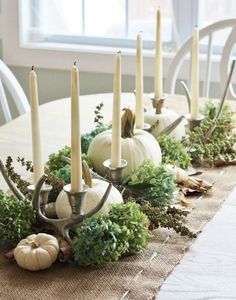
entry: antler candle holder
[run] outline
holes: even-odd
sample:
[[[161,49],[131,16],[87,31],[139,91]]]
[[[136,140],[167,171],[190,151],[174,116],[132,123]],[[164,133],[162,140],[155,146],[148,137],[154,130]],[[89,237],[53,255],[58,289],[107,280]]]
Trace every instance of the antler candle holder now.
[[[47,217],[45,213],[45,208],[47,204],[49,194],[52,188],[52,186],[44,184],[47,178],[47,175],[43,175],[35,186],[31,184],[28,188],[32,195],[32,204],[33,208],[36,212],[36,216],[39,221],[52,225],[66,240],[70,245],[73,249],[73,243],[71,239],[69,234],[69,230],[80,223],[84,220],[94,215],[101,209],[108,197],[110,193],[112,186],[110,182],[103,196],[97,205],[89,212],[84,214],[81,209],[84,201],[86,201],[85,197],[88,186],[83,185],[83,191],[75,193],[71,191],[71,186],[69,185],[64,186],[64,190],[66,193],[72,210],[72,214],[69,218],[63,219],[55,219]],[[24,200],[26,198],[15,185],[9,177],[3,163],[0,158],[0,170],[6,182],[10,189],[16,197],[20,200]]]
[[[111,164],[111,159],[108,159],[103,162],[103,165],[106,169],[108,176],[108,177],[113,183],[117,185],[121,183],[123,175],[124,168],[128,165],[126,164],[128,164],[126,160],[122,159],[121,160],[121,166],[117,167],[112,167]]]
[[[71,246],[73,249],[73,243],[70,237],[69,233],[69,229],[70,229],[82,222],[86,219],[94,215],[101,209],[108,197],[110,193],[112,186],[111,182],[108,186],[107,189],[99,203],[90,211],[84,214],[81,210],[83,202],[86,201],[85,197],[88,187],[85,185],[83,185],[83,192],[71,192],[71,185],[67,185],[63,188],[67,195],[70,205],[71,205],[72,213],[71,217],[63,219],[51,219],[44,215],[41,209],[40,202],[40,195],[41,189],[47,177],[48,176],[44,175],[40,179],[35,188],[33,195],[33,205],[36,209],[36,214],[39,220],[49,224],[56,228]]]

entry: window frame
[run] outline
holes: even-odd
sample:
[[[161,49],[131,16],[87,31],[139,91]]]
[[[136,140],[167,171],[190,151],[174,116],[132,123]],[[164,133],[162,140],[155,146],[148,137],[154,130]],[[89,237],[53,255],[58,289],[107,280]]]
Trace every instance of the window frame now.
[[[22,8],[21,2],[33,0],[2,0],[2,10],[1,18],[2,28],[3,50],[3,61],[9,65],[20,66],[25,67],[34,65],[41,68],[64,70],[70,70],[72,63],[77,60],[80,71],[102,73],[113,73],[114,56],[117,51],[122,50],[122,74],[127,75],[135,75],[135,48],[114,47],[83,45],[61,44],[48,42],[46,43],[22,43],[21,28],[24,25],[20,18],[20,11]],[[153,62],[154,54],[154,49],[146,49],[143,51],[144,59],[144,76],[154,76],[154,66]],[[176,10],[176,19],[182,20],[186,13],[183,8],[186,4],[185,0],[173,0],[175,4],[179,2],[178,10]],[[164,72],[163,76],[165,77],[170,63],[176,53],[164,52],[163,57]],[[198,0],[188,0],[189,7],[196,7]],[[181,40],[192,34],[190,30],[183,33]],[[188,17],[193,22],[198,19],[198,14],[195,14],[193,19],[193,15]],[[186,26],[186,22],[182,23],[181,22],[177,25],[190,28],[190,26]],[[189,74],[183,71],[183,79],[187,79]],[[217,64],[217,58],[216,56],[212,67],[214,71],[214,64]],[[211,78],[217,82],[220,78]],[[9,27],[9,19],[11,23]]]

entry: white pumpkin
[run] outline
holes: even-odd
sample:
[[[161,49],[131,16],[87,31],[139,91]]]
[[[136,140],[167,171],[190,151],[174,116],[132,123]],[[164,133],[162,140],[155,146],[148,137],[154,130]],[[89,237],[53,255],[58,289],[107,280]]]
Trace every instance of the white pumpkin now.
[[[179,167],[174,166],[169,164],[167,164],[166,167],[169,171],[173,174],[174,180],[176,183],[184,183],[182,182],[190,180],[190,178],[187,173],[186,171]]]
[[[42,233],[37,234],[33,234],[24,239],[20,241],[14,250],[14,256],[16,261],[19,266],[27,270],[34,271],[42,270],[48,268],[56,261],[59,251],[59,246],[58,242],[56,238],[48,234]]]
[[[88,188],[84,201],[82,208],[82,213],[86,213],[90,211],[96,206],[103,196],[108,187],[108,183],[102,180],[96,179],[92,179],[92,186]],[[58,196],[56,200],[56,212],[58,219],[70,217],[72,212],[66,193],[65,193],[63,189]],[[101,209],[100,209],[98,213],[108,214],[110,204],[114,204],[123,203],[123,199],[122,196],[118,190],[113,186],[108,197],[108,198]]]
[[[134,117],[132,112],[130,109],[126,109],[122,117],[122,126],[121,149],[121,153],[122,159],[125,159],[128,163],[126,167],[124,168],[123,177],[125,177],[129,175],[133,172],[142,164],[144,160],[149,159],[157,166],[161,163],[161,150],[159,145],[155,138],[149,133],[143,130],[138,129],[134,129]],[[105,168],[103,165],[104,161],[111,158],[111,153],[112,131],[108,130],[97,135],[92,141],[90,145],[88,150],[88,154],[93,164],[93,166],[96,172],[104,176],[106,172]]]
[[[149,133],[135,128],[134,132],[134,136],[130,138],[122,138],[121,143],[122,154],[122,159],[125,159],[128,163],[123,172],[124,178],[133,172],[142,164],[144,160],[149,159],[157,166],[161,163],[161,150],[159,145],[155,138]],[[101,133],[94,138],[89,147],[88,151],[88,155],[92,162],[94,168],[97,173],[104,176],[106,171],[103,165],[103,162],[111,157],[111,151],[112,131],[108,130]]]
[[[156,127],[155,125],[155,127],[152,132],[151,132],[154,137],[158,137],[161,131],[171,124],[177,119],[179,118],[179,115],[175,112],[171,110],[163,108],[160,114],[156,114],[156,109],[152,109],[147,111],[144,113],[144,117],[145,123],[152,125],[156,124],[158,120],[158,123]],[[183,120],[170,134],[170,135],[178,140],[181,140],[184,135],[186,134],[184,122]]]

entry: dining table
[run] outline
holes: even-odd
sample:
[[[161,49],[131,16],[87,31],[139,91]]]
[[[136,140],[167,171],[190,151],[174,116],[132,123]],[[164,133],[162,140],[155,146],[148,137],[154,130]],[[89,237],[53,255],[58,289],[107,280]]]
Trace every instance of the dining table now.
[[[173,259],[171,268],[167,266],[161,270],[163,274],[155,274],[156,265],[152,265],[152,272],[141,272],[144,280],[133,280],[134,286],[133,290],[127,282],[130,278],[124,269],[119,275],[117,267],[124,262],[112,264],[109,270],[114,267],[110,282],[103,271],[85,270],[84,273],[99,274],[99,286],[93,292],[93,281],[87,282],[78,277],[82,274],[75,278],[75,273],[67,274],[66,284],[63,288],[63,276],[66,266],[59,266],[49,274],[44,271],[33,273],[26,271],[20,271],[14,262],[8,262],[0,253],[0,276],[1,280],[0,293],[0,299],[66,299],[102,299],[106,300],[121,299],[143,300],[147,299],[170,300],[236,299],[236,192],[235,188],[236,180],[236,167],[232,166],[213,170],[215,183],[220,181],[223,175],[228,186],[219,190],[217,196],[219,200],[217,205],[210,203],[212,211],[201,224],[201,232],[194,241],[183,237],[178,249],[178,259]],[[47,161],[49,155],[58,151],[66,145],[70,145],[71,109],[69,97],[39,105],[43,162]],[[24,178],[29,178],[29,173],[16,161],[18,157],[32,160],[31,128],[30,113],[26,113],[0,127],[0,157],[4,162],[9,155],[13,158],[15,170]],[[104,124],[112,121],[112,101],[114,96],[110,93],[104,94],[86,95],[80,96],[80,116],[81,132],[85,133],[94,128],[94,111],[99,104],[104,103],[101,112]],[[165,101],[164,106],[172,109],[181,115],[186,115],[188,111],[188,104],[186,98],[180,95],[169,95]],[[135,95],[131,93],[122,93],[121,100],[122,108],[128,107],[135,108]],[[160,256],[160,262],[169,259],[168,251],[161,256],[167,240],[165,238],[157,252]],[[0,189],[8,192],[8,187],[0,173]],[[150,109],[152,104],[149,95],[145,95],[145,109]],[[129,272],[133,271],[132,263],[136,259],[133,257],[127,260]],[[48,279],[53,277],[53,271],[57,272],[55,283]],[[196,203],[201,214],[200,202],[204,200],[199,198]],[[194,218],[196,227],[198,226],[198,214]],[[170,236],[167,229],[160,234]],[[76,285],[81,290],[81,294],[77,294]],[[140,262],[143,257],[140,253],[138,269]],[[158,288],[155,287],[155,281],[158,282]],[[235,110],[236,105],[230,102]],[[174,247],[174,239],[170,246]],[[42,289],[46,285],[47,291]],[[64,289],[68,291],[65,296]],[[185,241],[187,246],[182,246]],[[146,267],[151,267],[146,262]],[[14,278],[13,273],[18,274]],[[112,288],[108,287],[111,283]],[[228,177],[224,174],[228,173]]]

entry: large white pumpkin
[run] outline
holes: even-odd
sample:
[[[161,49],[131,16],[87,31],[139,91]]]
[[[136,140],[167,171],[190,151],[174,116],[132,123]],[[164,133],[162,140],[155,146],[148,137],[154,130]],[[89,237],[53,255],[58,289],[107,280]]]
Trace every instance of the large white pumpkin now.
[[[179,118],[179,115],[175,112],[171,110],[163,108],[162,109],[160,114],[156,114],[156,109],[152,109],[147,111],[144,113],[144,117],[145,123],[152,125],[156,124],[158,120],[158,123],[156,127],[155,125],[155,127],[152,132],[151,132],[154,137],[158,137],[161,131],[162,131],[168,126],[174,122],[175,120]],[[178,140],[181,140],[184,135],[186,134],[184,122],[183,120],[170,134],[170,135]]]
[[[42,270],[48,268],[56,261],[59,251],[59,247],[58,242],[56,238],[48,234],[42,233],[37,234],[33,234],[24,239],[19,242],[14,251],[14,256],[18,265],[23,268],[31,271],[35,271]]]
[[[108,187],[108,183],[102,180],[96,179],[92,179],[92,186],[88,188],[82,208],[82,212],[86,213],[90,211],[96,206],[103,196]],[[58,218],[66,218],[71,216],[72,211],[66,194],[63,189],[58,196],[56,200],[56,213]],[[110,204],[114,204],[123,203],[123,199],[122,196],[118,190],[113,186],[108,197],[108,198],[101,209],[98,213],[108,214]]]
[[[125,177],[133,172],[142,164],[144,160],[149,159],[157,166],[161,163],[161,150],[159,145],[155,138],[149,133],[138,129],[134,129],[134,134],[130,139],[129,137],[121,139],[121,152],[122,159],[127,160],[128,164],[124,171],[124,177]],[[95,170],[99,174],[104,176],[106,171],[103,165],[104,161],[111,158],[111,150],[112,132],[110,129],[99,134],[94,138],[89,147],[88,151],[88,155],[92,162]]]

